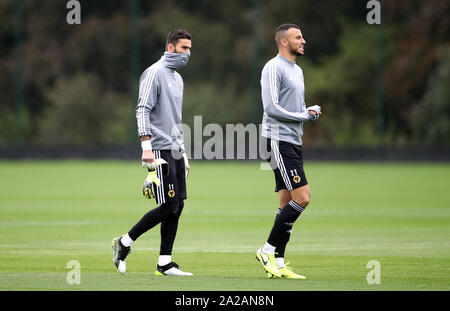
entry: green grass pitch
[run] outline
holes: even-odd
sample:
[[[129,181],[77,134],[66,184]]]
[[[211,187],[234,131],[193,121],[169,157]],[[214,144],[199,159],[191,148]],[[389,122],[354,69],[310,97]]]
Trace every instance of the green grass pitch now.
[[[307,280],[267,279],[254,253],[266,240],[276,212],[277,200],[272,172],[259,170],[259,162],[207,162],[191,161],[192,170],[188,180],[188,195],[174,248],[173,258],[183,269],[194,273],[194,277],[159,277],[153,275],[159,252],[159,226],[143,235],[135,244],[127,260],[128,272],[124,275],[118,273],[112,263],[111,239],[128,231],[143,214],[157,205],[141,195],[141,186],[146,174],[138,161],[1,161],[0,169],[0,290],[214,290],[286,290],[290,291],[313,290],[450,290],[450,164],[390,163],[337,163],[305,162],[305,168],[312,191],[312,202],[294,226],[286,257],[295,271],[306,276]],[[77,260],[81,266],[81,284],[68,284],[66,280],[69,260]],[[369,260],[377,260],[380,264],[381,284],[369,285],[366,280]]]

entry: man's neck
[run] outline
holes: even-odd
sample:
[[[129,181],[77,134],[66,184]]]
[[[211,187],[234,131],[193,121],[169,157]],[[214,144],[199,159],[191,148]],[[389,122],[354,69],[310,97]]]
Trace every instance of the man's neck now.
[[[283,50],[279,50],[279,54],[288,60],[289,60],[295,63],[296,57],[297,56],[293,54],[288,52],[289,51]]]

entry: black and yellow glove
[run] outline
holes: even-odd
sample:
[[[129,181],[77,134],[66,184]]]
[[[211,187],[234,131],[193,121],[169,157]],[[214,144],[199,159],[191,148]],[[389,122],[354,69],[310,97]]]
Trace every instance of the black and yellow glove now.
[[[144,196],[148,199],[150,199],[155,198],[155,194],[153,191],[153,184],[157,185],[155,186],[160,186],[160,181],[156,173],[156,168],[159,166],[167,163],[164,159],[158,158],[160,159],[155,159],[155,161],[149,163],[147,162],[142,162],[142,167],[147,168],[148,172],[146,179],[145,179],[142,191]]]
[[[160,185],[160,181],[156,174],[156,172],[154,169],[153,171],[149,171],[147,177],[144,182],[143,189],[143,194],[147,199],[151,199],[155,197],[155,195],[153,191],[153,183],[155,183],[157,187],[158,186]]]

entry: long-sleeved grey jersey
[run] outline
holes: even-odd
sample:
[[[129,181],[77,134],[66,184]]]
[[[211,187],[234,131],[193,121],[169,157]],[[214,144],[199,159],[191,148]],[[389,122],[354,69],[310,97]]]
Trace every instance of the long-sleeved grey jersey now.
[[[162,56],[161,59],[146,69],[141,75],[139,85],[139,97],[136,109],[136,114],[139,137],[146,136],[151,136],[152,149],[159,150],[184,150],[183,132],[181,127],[182,117],[183,91],[183,80],[180,74],[175,71],[174,67],[169,58]]]
[[[303,126],[303,122],[312,119],[306,108],[304,93],[304,81],[302,69],[294,62],[288,60],[279,54],[277,56],[268,61],[263,68],[261,78],[261,92],[264,111],[262,122],[262,131],[261,135],[264,137],[287,142],[298,145],[302,145]]]

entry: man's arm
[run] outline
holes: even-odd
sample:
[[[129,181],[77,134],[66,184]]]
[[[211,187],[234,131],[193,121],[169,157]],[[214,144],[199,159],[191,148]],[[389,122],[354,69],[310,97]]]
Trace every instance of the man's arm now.
[[[264,107],[264,112],[270,117],[283,122],[301,122],[311,120],[312,118],[311,114],[307,111],[303,112],[291,112],[284,108],[279,105],[279,97],[281,82],[281,75],[279,71],[275,62],[272,62],[263,69],[261,81],[262,93],[262,99]]]
[[[154,155],[150,141],[151,137],[150,122],[150,113],[156,104],[158,96],[158,90],[159,86],[158,84],[157,69],[156,65],[155,67],[149,69],[141,76],[139,88],[139,95],[138,104],[136,108],[136,116],[138,128],[138,133],[141,141],[142,153],[142,162],[154,162]]]

